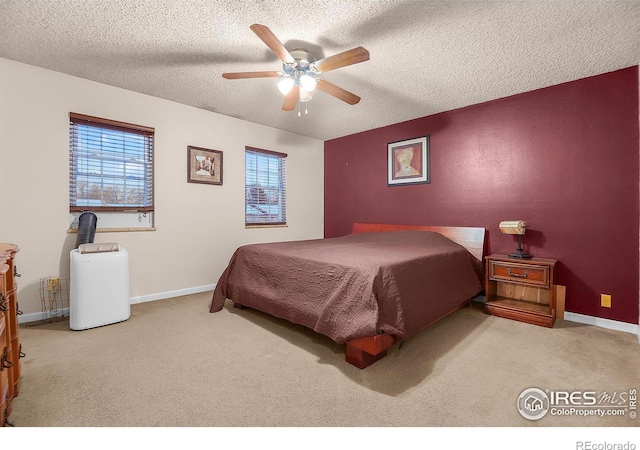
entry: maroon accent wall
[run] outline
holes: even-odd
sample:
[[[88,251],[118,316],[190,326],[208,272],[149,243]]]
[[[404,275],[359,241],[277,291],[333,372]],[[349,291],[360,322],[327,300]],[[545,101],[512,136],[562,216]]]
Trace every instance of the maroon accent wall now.
[[[526,220],[530,227],[523,239],[525,250],[535,256],[559,259],[558,283],[567,287],[566,311],[638,324],[639,274],[639,119],[638,65],[629,68],[397,124],[325,142],[325,237],[349,234],[353,222],[364,222],[486,227],[488,253],[509,253],[517,248],[517,238],[501,234],[497,225],[504,220]],[[387,143],[430,134],[431,162],[431,184],[387,187]],[[600,307],[600,293],[612,294],[612,308]]]

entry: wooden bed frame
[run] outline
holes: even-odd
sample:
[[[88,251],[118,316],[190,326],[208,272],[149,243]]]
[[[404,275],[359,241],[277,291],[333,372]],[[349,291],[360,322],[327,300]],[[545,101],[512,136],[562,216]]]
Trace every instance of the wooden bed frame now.
[[[429,226],[386,224],[353,223],[352,234],[359,233],[404,230],[410,230],[431,231],[439,233],[466,248],[474,256],[481,261],[483,257],[485,228]],[[361,369],[365,368],[387,355],[387,351],[396,341],[393,336],[384,333],[373,336],[368,336],[351,340],[346,343],[345,358],[347,362]],[[451,312],[455,311],[468,302],[462,304]]]

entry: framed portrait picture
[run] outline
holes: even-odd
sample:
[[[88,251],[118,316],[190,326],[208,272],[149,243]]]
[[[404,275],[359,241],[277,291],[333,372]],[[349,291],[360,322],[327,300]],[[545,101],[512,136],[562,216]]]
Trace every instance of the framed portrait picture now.
[[[421,137],[402,141],[393,142],[388,144],[388,185],[390,186],[425,183],[430,183],[430,160],[429,135]]]
[[[218,185],[223,185],[223,151],[212,150],[193,146],[188,146],[188,161],[187,165],[188,169],[188,174],[187,181],[191,183],[198,183]]]

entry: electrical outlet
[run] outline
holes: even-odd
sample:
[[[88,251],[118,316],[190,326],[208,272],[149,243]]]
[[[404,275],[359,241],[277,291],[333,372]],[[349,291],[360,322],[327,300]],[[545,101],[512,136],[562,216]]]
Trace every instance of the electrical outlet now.
[[[609,294],[601,294],[601,306],[604,307],[611,308],[611,295]]]

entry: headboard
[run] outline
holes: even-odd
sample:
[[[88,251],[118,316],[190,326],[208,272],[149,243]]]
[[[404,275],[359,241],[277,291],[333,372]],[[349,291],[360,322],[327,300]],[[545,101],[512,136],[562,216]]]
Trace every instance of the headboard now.
[[[463,227],[429,226],[411,225],[387,224],[353,223],[352,234],[358,233],[388,231],[405,230],[410,230],[431,231],[439,233],[451,240],[466,248],[469,252],[479,260],[483,262],[483,255],[485,232],[485,228]]]

